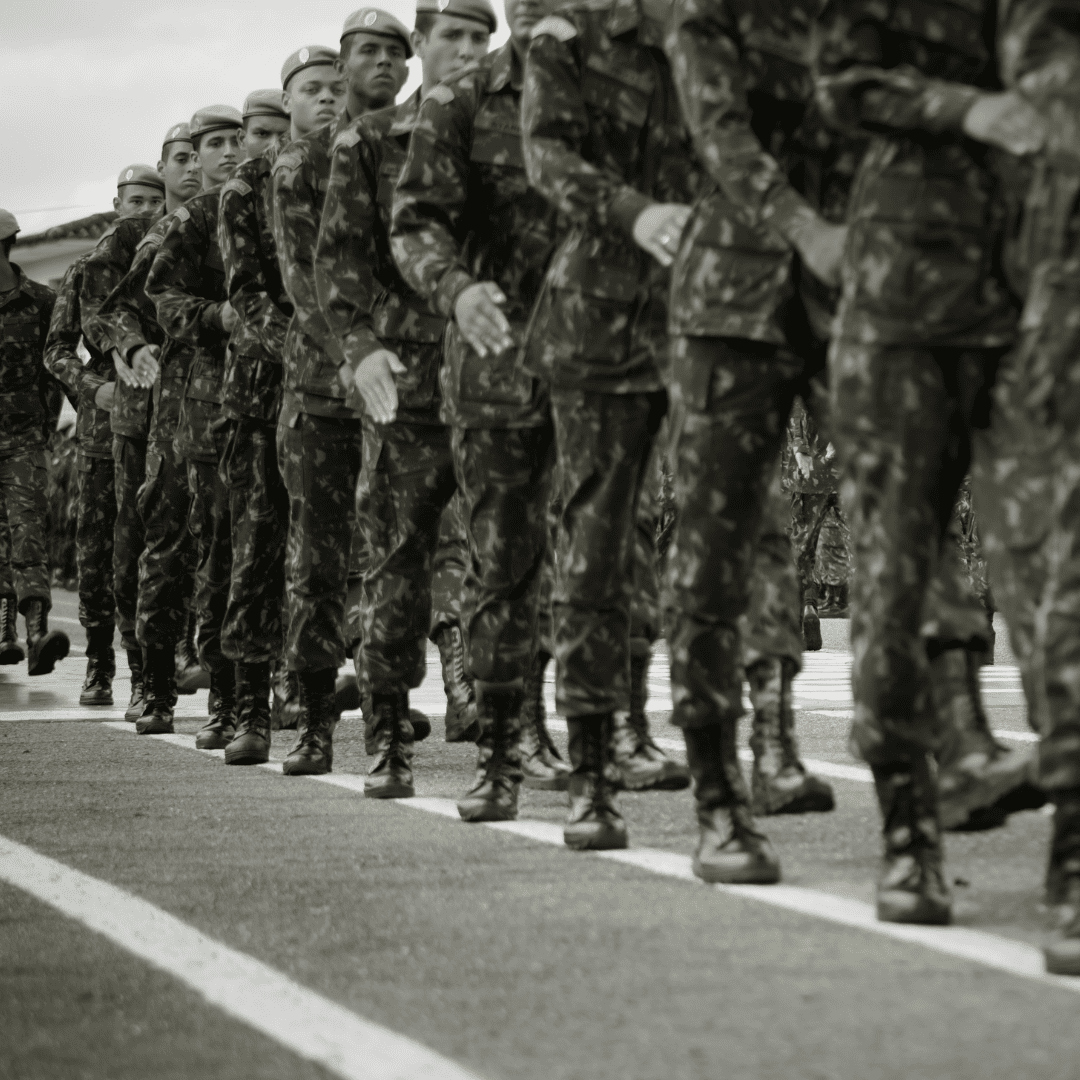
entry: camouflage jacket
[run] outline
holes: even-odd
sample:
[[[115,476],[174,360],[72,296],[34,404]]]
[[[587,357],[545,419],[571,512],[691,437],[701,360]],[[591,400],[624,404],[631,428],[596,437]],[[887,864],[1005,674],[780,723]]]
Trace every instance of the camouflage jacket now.
[[[223,407],[228,414],[276,422],[280,405],[283,353],[286,335],[293,310],[282,281],[265,195],[272,168],[264,156],[243,162],[222,189],[219,216],[219,245],[224,264],[226,293],[240,320],[233,332],[224,374]]]
[[[88,345],[108,357],[114,347],[108,326],[98,318],[102,306],[130,268],[138,245],[157,219],[141,216],[120,219],[101,237],[86,261],[79,297],[83,334]],[[150,422],[151,390],[129,386],[117,381],[113,409],[109,419],[112,433],[134,438],[146,438]]]
[[[89,255],[84,255],[70,266],[57,293],[44,354],[45,367],[75,396],[77,414],[76,441],[80,455],[112,459],[112,434],[109,412],[98,408],[94,399],[100,386],[115,379],[115,370],[111,360],[86,339],[81,323],[80,299],[84,274]],[[79,352],[81,342],[88,358],[85,364]]]
[[[365,357],[382,346],[394,352],[408,369],[396,379],[399,398],[398,419],[404,422],[439,423],[438,373],[446,318],[433,312],[425,300],[404,283],[391,254],[389,238],[395,186],[403,167],[420,105],[419,90],[404,103],[363,116],[352,122],[335,140],[315,262],[315,276],[320,306],[330,331],[340,343],[346,361],[354,371]]]
[[[323,206],[329,182],[331,145],[349,121],[344,110],[333,122],[291,143],[274,161],[269,198],[274,236],[282,278],[294,310],[284,348],[284,386],[282,423],[290,424],[299,413],[358,420],[363,405],[357,393],[347,394],[337,371],[344,362],[340,343],[330,331],[319,306],[314,271],[314,260]]]
[[[999,260],[1004,209],[992,170],[993,152],[963,135],[961,122],[980,92],[1001,88],[992,49],[999,0],[828,0],[819,19],[816,56],[817,101],[826,119],[838,129],[873,135],[857,176],[849,213],[851,229],[845,260],[843,290],[837,326],[839,336],[867,344],[984,347],[1004,346],[1014,337],[1015,313]]]
[[[176,451],[186,459],[216,462],[217,458],[211,427],[221,416],[222,386],[229,335],[222,324],[222,312],[226,303],[224,267],[218,240],[218,210],[221,192],[217,188],[201,192],[175,211],[173,221],[156,254],[147,279],[146,292],[155,306],[158,322],[168,337],[195,349],[188,373],[176,436]]]
[[[799,341],[799,329],[785,325],[796,286],[801,286],[818,338],[827,338],[835,297],[810,274],[800,274],[792,242],[798,228],[822,214],[842,222],[859,149],[827,130],[814,107],[810,49],[812,24],[822,0],[677,0],[665,44],[683,111],[698,154],[713,182],[694,208],[672,276],[670,328],[673,333],[700,336],[737,337],[782,344]]]
[[[830,444],[817,428],[801,397],[796,397],[789,420],[782,458],[781,474],[783,490],[787,492],[825,494],[833,493],[839,489],[834,463],[835,455],[829,456]],[[811,458],[811,468],[809,476],[804,476],[798,465],[796,454]]]
[[[642,15],[637,0],[581,0],[536,24],[528,56],[522,109],[525,157],[531,183],[570,217],[573,227],[553,259],[528,345],[528,360],[535,370],[548,374],[554,384],[610,392],[631,392],[658,389],[667,357],[667,305],[671,274],[633,242],[633,223],[641,212],[655,202],[692,204],[705,182],[684,124],[663,45],[663,27]]]
[[[139,243],[130,268],[99,311],[98,318],[123,358],[128,361],[137,350],[146,345],[161,346],[159,358],[160,372],[153,389],[152,413],[148,433],[150,442],[171,445],[175,437],[188,372],[194,350],[185,343],[166,337],[158,323],[156,308],[146,292],[147,280],[156,255],[175,218],[175,212],[155,222]]]

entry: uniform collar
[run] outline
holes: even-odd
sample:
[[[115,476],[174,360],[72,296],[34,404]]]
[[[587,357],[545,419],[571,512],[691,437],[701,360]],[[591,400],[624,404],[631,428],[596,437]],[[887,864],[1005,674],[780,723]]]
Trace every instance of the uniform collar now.
[[[491,55],[488,82],[489,91],[495,93],[501,92],[509,84],[512,89],[520,91],[523,85],[523,75],[522,66],[513,47],[509,40]]]

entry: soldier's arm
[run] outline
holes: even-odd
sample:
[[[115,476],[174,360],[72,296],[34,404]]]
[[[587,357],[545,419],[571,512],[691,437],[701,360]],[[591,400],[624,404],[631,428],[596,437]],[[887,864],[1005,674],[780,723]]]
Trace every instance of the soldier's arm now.
[[[69,268],[60,287],[50,323],[44,351],[44,366],[81,403],[92,403],[97,391],[106,380],[83,363],[76,350],[81,336],[79,298],[80,265],[76,263]]]
[[[1005,85],[1019,90],[1042,111],[1050,110],[1055,102],[1068,103],[1075,111],[1080,94],[1080,0],[1010,0],[1002,6],[997,46]],[[1064,134],[1056,123],[1050,126],[1050,137]],[[1068,150],[1068,142],[1075,143],[1076,131],[1069,131],[1071,137],[1062,149]],[[1074,128],[1075,123],[1065,125]]]
[[[442,86],[423,101],[410,142],[409,152],[395,192],[391,233],[391,250],[402,276],[409,285],[448,318],[453,317],[456,298],[475,281],[463,262],[461,248],[461,221],[467,200],[473,112],[464,102],[465,90],[459,82],[452,91]]]
[[[117,349],[124,360],[129,362],[133,354],[141,347],[161,343],[163,336],[156,320],[156,312],[145,292],[147,277],[162,238],[162,232],[152,230],[140,243],[130,268],[99,310],[98,322],[108,337],[109,347]]]
[[[266,289],[266,268],[264,260],[268,256],[276,261],[276,254],[264,252],[257,205],[259,193],[242,179],[234,178],[227,182],[222,192],[219,220],[219,242],[225,268],[227,296],[244,324],[256,337],[269,357],[280,362],[289,319]]]
[[[319,305],[331,333],[339,340],[347,363],[355,371],[364,358],[383,347],[372,327],[372,309],[380,287],[373,271],[378,259],[374,231],[378,224],[377,173],[372,171],[370,148],[360,132],[351,126],[338,136],[331,153],[331,170],[314,259],[314,274]]]
[[[766,152],[753,130],[747,92],[746,68],[741,58],[741,34],[725,0],[677,0],[665,46],[684,117],[701,160],[731,202],[751,209],[791,241],[805,225],[814,223],[817,215],[803,197],[794,189],[774,158]]]
[[[602,228],[619,227],[632,238],[635,219],[654,202],[623,181],[619,175],[599,168],[585,160],[580,151],[589,128],[589,119],[581,89],[582,58],[580,25],[561,15],[545,17],[534,29],[526,63],[522,108],[523,148],[530,183],[574,221],[593,221]]]

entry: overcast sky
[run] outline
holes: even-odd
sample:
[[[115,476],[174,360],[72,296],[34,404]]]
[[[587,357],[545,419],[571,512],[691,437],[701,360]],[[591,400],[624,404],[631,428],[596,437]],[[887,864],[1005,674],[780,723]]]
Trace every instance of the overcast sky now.
[[[111,207],[118,172],[135,161],[156,165],[165,129],[205,105],[223,103],[239,107],[252,89],[278,87],[281,64],[291,52],[308,43],[336,46],[346,15],[365,4],[358,0],[339,5],[322,0],[267,0],[258,4],[231,0],[1,0],[0,63],[0,206],[16,213],[25,234]],[[416,0],[375,0],[411,28]],[[419,83],[419,71],[415,58],[404,95]],[[507,37],[500,0],[495,0],[501,23],[496,42]]]

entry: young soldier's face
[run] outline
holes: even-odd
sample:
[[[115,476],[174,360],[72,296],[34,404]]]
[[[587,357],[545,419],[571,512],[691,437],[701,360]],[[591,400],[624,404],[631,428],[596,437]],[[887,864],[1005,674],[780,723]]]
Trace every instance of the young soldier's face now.
[[[427,36],[414,32],[413,37],[414,50],[421,60],[425,81],[438,82],[485,55],[489,50],[491,36],[487,28],[474,20],[444,14],[439,15]]]
[[[241,142],[247,159],[258,158],[262,155],[278,135],[289,130],[290,124],[286,117],[263,115],[248,117],[241,135]]]
[[[128,184],[121,188],[113,202],[114,208],[121,217],[140,216],[158,216],[165,202],[165,193],[155,186]]]
[[[228,180],[240,160],[240,129],[224,129],[210,132],[201,138],[197,151],[203,174],[204,187],[216,186]]]
[[[408,74],[405,45],[397,39],[362,33],[350,34],[343,46],[343,55],[338,64],[348,82],[350,90],[376,107],[391,104],[406,81]]]
[[[346,81],[333,65],[310,66],[296,74],[289,82],[284,94],[284,104],[299,135],[305,135],[329,123],[340,111],[344,105],[347,91]]]
[[[504,8],[511,37],[518,46],[527,45],[532,28],[546,15],[555,10],[560,4],[561,0],[504,0]]]
[[[158,172],[162,177],[168,194],[176,201],[184,202],[198,193],[202,185],[202,172],[198,157],[195,153],[191,144],[186,142],[174,142],[167,147],[167,158],[158,164]]]

